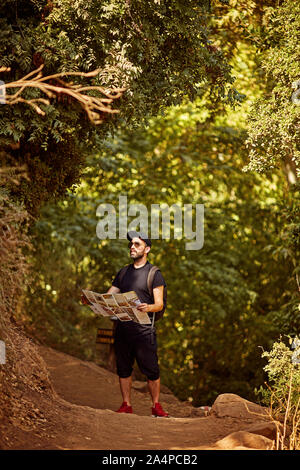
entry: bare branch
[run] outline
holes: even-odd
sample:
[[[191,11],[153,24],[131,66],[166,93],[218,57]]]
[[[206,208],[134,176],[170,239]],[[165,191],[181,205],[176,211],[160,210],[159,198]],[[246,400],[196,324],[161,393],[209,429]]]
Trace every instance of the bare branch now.
[[[105,113],[115,114],[119,112],[119,109],[114,109],[110,106],[114,101],[120,98],[126,90],[126,88],[114,88],[109,90],[97,85],[91,86],[84,86],[70,82],[66,82],[60,77],[78,76],[86,78],[94,77],[100,73],[100,68],[87,73],[81,72],[63,72],[43,77],[42,73],[43,65],[18,80],[0,86],[0,91],[5,86],[5,90],[17,88],[17,92],[10,94],[6,94],[5,103],[11,105],[21,102],[33,107],[38,114],[45,115],[45,113],[38,104],[50,105],[50,99],[54,98],[59,95],[68,95],[80,104],[93,124],[97,125],[103,123],[102,114]],[[49,99],[42,98],[26,99],[21,96],[23,92],[26,88],[36,88],[46,95]],[[85,94],[86,91],[95,91],[104,96],[93,96]],[[0,67],[0,72],[10,71],[10,68],[4,67]],[[51,81],[57,81],[58,85],[51,84]]]

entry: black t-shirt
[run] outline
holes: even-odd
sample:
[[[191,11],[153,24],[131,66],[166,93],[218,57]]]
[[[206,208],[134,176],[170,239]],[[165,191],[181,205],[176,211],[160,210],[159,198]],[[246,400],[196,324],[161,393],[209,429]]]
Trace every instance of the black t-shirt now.
[[[134,264],[130,264],[127,270],[120,283],[120,270],[113,281],[112,285],[120,289],[121,293],[134,290],[142,303],[153,304],[155,299],[149,294],[147,286],[147,282],[148,274],[152,266],[152,264],[147,261],[145,265],[140,268],[135,268]],[[165,281],[160,271],[156,271],[154,277],[152,287],[166,286]]]

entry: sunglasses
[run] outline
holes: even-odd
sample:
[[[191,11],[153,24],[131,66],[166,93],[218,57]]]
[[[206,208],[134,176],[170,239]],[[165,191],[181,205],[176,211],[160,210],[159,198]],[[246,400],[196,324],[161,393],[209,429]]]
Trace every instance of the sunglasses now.
[[[128,246],[130,249],[133,245],[135,248],[138,248],[142,246],[143,246],[143,244],[139,242],[130,242],[129,241]]]

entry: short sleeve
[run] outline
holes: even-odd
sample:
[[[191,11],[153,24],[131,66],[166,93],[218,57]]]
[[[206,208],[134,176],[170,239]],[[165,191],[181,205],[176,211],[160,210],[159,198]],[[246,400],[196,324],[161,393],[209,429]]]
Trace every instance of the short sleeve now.
[[[156,271],[153,281],[153,285],[152,283],[153,288],[161,286],[165,286],[166,288],[166,284],[164,279],[163,276],[160,271]]]
[[[112,285],[113,286],[114,286],[120,289],[120,274],[121,270],[119,270],[119,271],[113,280]]]

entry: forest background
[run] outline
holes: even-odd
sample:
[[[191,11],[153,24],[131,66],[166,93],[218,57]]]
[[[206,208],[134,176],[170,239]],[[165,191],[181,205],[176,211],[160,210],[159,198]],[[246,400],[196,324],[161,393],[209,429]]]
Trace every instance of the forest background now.
[[[0,57],[1,79],[6,83],[19,79],[42,65],[44,76],[56,73],[101,71],[93,78],[73,76],[74,83],[110,88],[125,87],[124,95],[111,104],[118,114],[101,113],[101,123],[94,125],[76,100],[59,93],[38,107],[46,114],[39,114],[32,101],[44,96],[39,88],[26,88],[21,93],[26,102],[0,105],[1,207],[1,305],[0,334],[7,346],[7,356],[12,369],[18,352],[13,346],[12,331],[18,329],[52,347],[87,360],[96,360],[95,338],[98,327],[108,325],[79,302],[82,287],[104,293],[109,287],[116,272],[130,261],[126,240],[98,240],[96,208],[102,203],[111,203],[117,208],[120,195],[126,195],[130,204],[205,204],[204,245],[201,250],[186,251],[184,239],[155,240],[148,260],[159,266],[168,284],[168,304],[164,319],[157,323],[162,381],[182,400],[190,400],[195,406],[212,403],[218,394],[228,392],[256,401],[256,391],[265,381],[263,350],[269,349],[280,336],[286,339],[299,334],[300,315],[299,290],[300,209],[299,200],[299,102],[297,91],[300,87],[299,22],[296,1],[245,1],[116,0],[107,1],[67,0],[5,0],[0,7]]]

